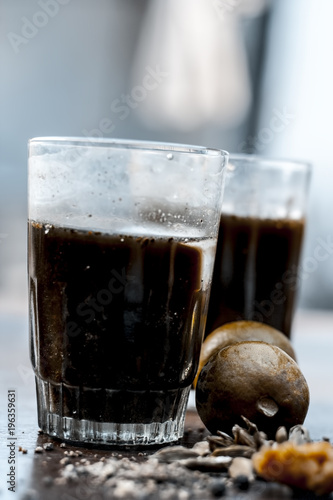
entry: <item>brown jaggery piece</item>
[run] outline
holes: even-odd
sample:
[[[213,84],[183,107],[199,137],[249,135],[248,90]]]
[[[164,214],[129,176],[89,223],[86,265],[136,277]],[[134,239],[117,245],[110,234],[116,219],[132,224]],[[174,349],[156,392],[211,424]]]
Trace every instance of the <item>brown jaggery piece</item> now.
[[[317,495],[329,494],[333,489],[333,448],[329,442],[314,442],[297,445],[289,441],[274,446],[274,448],[268,447],[262,447],[260,451],[254,454],[252,458],[255,469],[258,475],[269,481],[275,481],[286,484],[290,486],[313,491]]]

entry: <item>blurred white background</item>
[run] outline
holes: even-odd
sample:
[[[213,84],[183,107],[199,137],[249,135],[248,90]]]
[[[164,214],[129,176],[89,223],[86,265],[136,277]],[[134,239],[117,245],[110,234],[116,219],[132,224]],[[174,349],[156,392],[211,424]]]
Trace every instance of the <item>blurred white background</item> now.
[[[331,223],[333,181],[330,146],[330,124],[333,108],[331,94],[333,75],[330,68],[333,33],[329,24],[333,14],[332,0],[276,0],[271,2],[258,0],[0,0],[0,61],[2,69],[0,83],[0,311],[27,312],[26,245],[26,178],[27,142],[30,137],[55,135],[82,136],[87,135],[181,142],[224,148],[232,152],[246,152],[312,161],[314,167],[309,204],[308,227],[301,266],[304,272],[300,304],[305,307],[332,309],[333,305],[333,249],[325,261],[314,261],[313,253],[320,237],[333,247]],[[278,132],[270,128],[272,117],[278,117],[281,125]]]

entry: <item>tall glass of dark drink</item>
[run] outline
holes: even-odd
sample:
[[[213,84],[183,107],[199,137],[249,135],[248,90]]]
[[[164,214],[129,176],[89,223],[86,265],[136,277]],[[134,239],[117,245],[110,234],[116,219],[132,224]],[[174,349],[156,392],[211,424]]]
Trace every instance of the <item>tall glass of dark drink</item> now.
[[[36,377],[39,425],[46,433],[68,441],[103,444],[134,445],[158,444],[178,440],[183,432],[185,410],[190,387],[195,376],[206,319],[222,199],[223,179],[227,157],[225,152],[192,146],[111,140],[43,138],[31,140],[29,146],[29,269],[31,358]]]
[[[311,168],[308,164],[301,162],[283,161],[247,155],[231,155],[227,169],[225,194],[223,203],[206,332],[206,336],[216,328],[227,322],[245,319],[267,323],[290,337],[298,285],[299,264],[305,225],[305,208]]]

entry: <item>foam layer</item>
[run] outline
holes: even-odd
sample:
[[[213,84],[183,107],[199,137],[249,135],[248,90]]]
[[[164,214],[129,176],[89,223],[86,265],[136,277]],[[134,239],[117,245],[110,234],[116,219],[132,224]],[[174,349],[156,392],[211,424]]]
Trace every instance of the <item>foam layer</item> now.
[[[88,145],[52,144],[32,146],[29,162],[29,218],[41,222],[47,222],[54,225],[108,231],[111,226],[117,230],[128,231],[130,227],[136,226],[136,231],[146,232],[149,227],[153,235],[160,232],[162,227],[165,234],[183,234],[195,236],[209,236],[217,222],[218,215],[215,210],[221,206],[222,173],[223,167],[220,157],[207,157],[195,154],[191,155],[176,151],[171,154],[163,151],[120,148],[112,149],[103,145],[93,148]]]

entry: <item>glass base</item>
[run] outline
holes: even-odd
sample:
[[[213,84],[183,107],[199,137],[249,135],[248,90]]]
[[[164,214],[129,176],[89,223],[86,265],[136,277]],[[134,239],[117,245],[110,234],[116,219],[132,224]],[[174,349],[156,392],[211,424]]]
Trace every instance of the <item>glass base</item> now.
[[[62,440],[85,444],[127,446],[136,446],[159,445],[177,441],[183,436],[185,416],[190,387],[169,391],[129,391],[123,392],[104,389],[92,389],[66,386],[65,384],[55,384],[36,377],[37,398],[38,406],[38,422],[41,429],[47,434]],[[96,405],[104,402],[103,406],[98,409],[98,420],[89,418],[89,407],[82,407],[82,402],[89,392],[89,404],[92,412],[96,412]],[[132,410],[127,422],[125,417],[123,422],[116,421],[110,421],[110,416],[125,414],[132,406]],[[77,395],[69,404],[67,395],[69,391]],[[116,407],[114,412],[109,410],[121,401],[125,403],[123,408]],[[153,401],[155,407],[149,417],[148,413]],[[132,422],[136,416],[138,421]],[[139,407],[135,404],[140,401]]]

